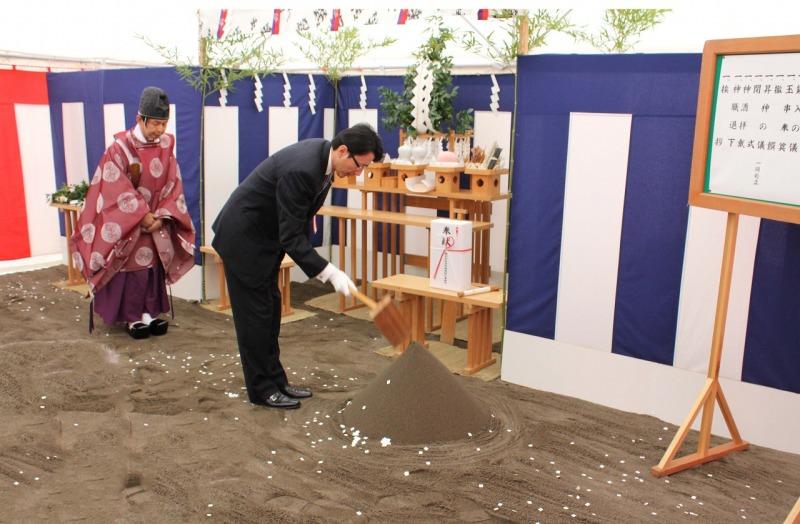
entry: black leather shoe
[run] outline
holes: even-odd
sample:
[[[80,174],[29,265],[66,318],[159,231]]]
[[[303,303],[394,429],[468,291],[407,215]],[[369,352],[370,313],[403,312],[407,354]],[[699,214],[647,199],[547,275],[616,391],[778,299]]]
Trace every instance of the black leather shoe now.
[[[279,391],[265,397],[264,401],[264,405],[271,407],[285,409],[294,409],[299,408],[301,404],[299,400],[294,399],[287,396]]]
[[[150,333],[149,326],[141,322],[134,322],[126,325],[126,331],[132,338],[137,339],[144,339],[149,337]]]
[[[152,320],[149,324],[149,331],[151,335],[157,336],[161,336],[166,334],[168,330],[169,324],[168,320],[157,318]]]
[[[288,385],[281,387],[281,392],[285,394],[286,396],[297,399],[308,398],[312,396],[312,391],[308,388],[307,388]]]

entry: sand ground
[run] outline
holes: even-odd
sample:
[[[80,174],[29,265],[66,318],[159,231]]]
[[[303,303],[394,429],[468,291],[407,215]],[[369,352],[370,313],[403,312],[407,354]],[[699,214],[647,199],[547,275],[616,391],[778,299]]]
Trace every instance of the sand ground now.
[[[337,411],[393,362],[373,352],[386,344],[370,323],[318,310],[314,317],[282,326],[282,359],[293,382],[312,387],[316,395],[299,410],[283,412],[246,403],[231,318],[176,299],[176,317],[167,336],[137,341],[99,321],[95,335],[87,334],[87,305],[77,293],[52,287],[65,273],[64,267],[0,276],[0,521],[7,522],[472,522],[493,521],[548,522],[782,522],[800,494],[800,456],[758,447],[662,480],[651,476],[648,469],[659,460],[677,428],[651,417],[617,411],[586,402],[508,384],[458,377],[468,392],[492,409],[492,429],[450,443],[382,447],[377,440],[354,442]],[[294,286],[293,298],[298,306],[330,289],[316,282]]]

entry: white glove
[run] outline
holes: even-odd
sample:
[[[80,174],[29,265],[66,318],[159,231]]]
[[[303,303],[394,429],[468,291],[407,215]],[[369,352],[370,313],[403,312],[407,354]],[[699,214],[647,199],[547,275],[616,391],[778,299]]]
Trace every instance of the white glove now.
[[[350,286],[355,287],[353,282],[348,275],[331,263],[330,262],[316,278],[324,282],[329,282],[334,288],[336,292],[348,297],[351,295]]]

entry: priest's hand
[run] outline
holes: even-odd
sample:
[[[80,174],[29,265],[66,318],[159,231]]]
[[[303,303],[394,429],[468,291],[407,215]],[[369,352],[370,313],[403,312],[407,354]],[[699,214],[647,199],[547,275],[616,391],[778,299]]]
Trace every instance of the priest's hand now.
[[[140,225],[142,229],[146,231],[153,225],[156,220],[155,216],[152,212],[148,212],[141,220]]]
[[[144,228],[145,232],[149,233],[153,233],[156,231],[160,230],[163,226],[163,220],[160,218],[154,220],[150,227]]]

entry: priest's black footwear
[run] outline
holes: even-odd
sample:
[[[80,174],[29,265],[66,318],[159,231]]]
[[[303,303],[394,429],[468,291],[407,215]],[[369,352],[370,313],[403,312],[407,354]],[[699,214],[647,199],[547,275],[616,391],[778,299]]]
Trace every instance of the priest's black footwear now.
[[[161,336],[166,334],[168,330],[169,324],[168,320],[157,318],[152,320],[149,324],[149,334],[156,336]]]
[[[265,397],[263,404],[270,407],[285,409],[294,409],[299,408],[301,404],[299,400],[294,399],[287,396],[283,393],[279,391]]]
[[[293,386],[291,385],[281,386],[281,392],[287,396],[295,399],[299,399],[308,398],[312,396],[312,391],[308,388]]]
[[[134,322],[126,325],[126,330],[131,337],[135,339],[143,339],[148,338],[150,334],[149,326],[141,322]]]

